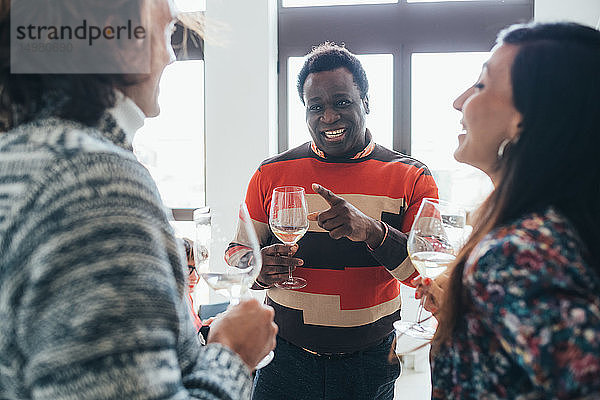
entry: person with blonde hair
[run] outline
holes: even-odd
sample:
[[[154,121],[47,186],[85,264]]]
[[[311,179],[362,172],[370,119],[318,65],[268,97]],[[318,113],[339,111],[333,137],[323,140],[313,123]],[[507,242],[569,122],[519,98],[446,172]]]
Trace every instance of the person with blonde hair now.
[[[213,323],[207,345],[202,348],[186,302],[188,272],[185,266],[182,245],[175,238],[156,187],[147,170],[133,157],[131,139],[146,117],[158,115],[158,84],[164,68],[174,60],[170,39],[176,17],[171,0],[84,0],[77,2],[36,2],[34,7],[23,10],[24,0],[1,3],[0,20],[0,268],[0,399],[249,399],[253,368],[274,347],[277,327],[273,322],[274,311],[255,300],[243,301]],[[93,33],[90,16],[110,24],[126,13],[136,14],[148,24],[136,27],[138,38],[131,45],[132,50],[149,40],[149,51],[138,53],[120,52],[110,25],[103,29],[109,50],[95,55],[117,68],[139,56],[149,56],[148,72],[77,73],[65,72],[67,68],[82,66],[65,55],[57,70],[23,74],[11,73],[11,68],[48,69],[49,64],[10,65],[19,48],[11,48],[11,24],[24,15],[81,18]],[[35,36],[53,31],[23,27],[22,32]],[[66,8],[45,10],[47,5],[56,3]],[[97,53],[101,48],[96,41],[89,46]]]

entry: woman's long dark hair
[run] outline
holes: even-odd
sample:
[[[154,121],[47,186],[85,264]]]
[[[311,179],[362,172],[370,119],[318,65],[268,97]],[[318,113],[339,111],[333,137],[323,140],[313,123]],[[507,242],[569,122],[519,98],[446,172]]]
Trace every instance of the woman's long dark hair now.
[[[568,219],[581,239],[584,259],[600,276],[600,31],[573,23],[514,25],[499,34],[498,43],[519,46],[511,71],[514,106],[523,116],[521,133],[518,142],[506,148],[504,155],[498,163],[499,181],[496,188],[480,208],[472,236],[459,254],[448,283],[439,315],[439,326],[434,339],[434,349],[450,340],[469,306],[463,285],[463,273],[466,260],[476,245],[492,229],[508,223],[529,212],[542,212],[550,205]]]

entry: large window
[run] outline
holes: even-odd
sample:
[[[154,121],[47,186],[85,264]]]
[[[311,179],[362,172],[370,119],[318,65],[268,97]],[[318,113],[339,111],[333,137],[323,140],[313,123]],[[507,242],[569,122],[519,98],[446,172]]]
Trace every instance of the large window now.
[[[139,161],[146,166],[156,182],[165,205],[171,209],[196,208],[205,205],[204,140],[204,62],[200,60],[177,61],[166,68],[161,79],[159,101],[161,112],[157,118],[146,119],[145,124],[136,134],[133,144],[135,153]],[[192,235],[191,223],[179,222],[173,224],[181,236]]]
[[[183,12],[189,12],[206,11],[206,0],[175,0],[174,2],[176,7],[178,11]]]
[[[159,101],[161,112],[157,118],[146,119],[144,127],[139,130],[134,139],[133,145],[136,156],[147,168],[157,184],[163,202],[173,216],[172,223],[179,236],[193,237],[192,218],[192,209],[205,205],[204,105],[204,68],[203,41],[197,34],[186,30],[178,23],[172,37],[172,44],[176,55],[177,61],[166,68],[161,79]],[[202,12],[206,10],[206,0],[174,0],[175,9],[181,13]]]
[[[391,110],[391,116],[385,111],[384,121],[375,123],[375,115],[368,117],[367,124],[379,143],[415,157],[426,163],[433,172],[443,197],[473,207],[490,191],[491,185],[486,177],[473,169],[456,163],[452,157],[459,131],[459,113],[451,108],[452,99],[477,78],[482,62],[493,45],[497,33],[510,24],[529,21],[533,15],[533,0],[439,1],[433,2],[401,0],[390,4],[359,4],[324,7],[283,7],[293,0],[281,0],[279,15],[279,150],[283,151],[309,139],[304,122],[304,113],[295,88],[296,74],[302,57],[314,46],[326,41],[341,43],[363,60],[371,86],[370,97],[372,111]],[[376,63],[383,67],[369,65],[367,58],[377,59],[383,55],[388,58]]]
[[[282,0],[282,7],[297,7],[320,6],[343,5],[373,4],[392,3],[397,3],[399,0]]]
[[[421,3],[440,2],[452,2],[471,1],[492,1],[499,2],[512,1],[510,0],[406,0],[408,4],[409,3]]]
[[[137,133],[134,142],[135,155],[149,170],[157,184],[165,205],[172,208],[190,208],[204,205],[204,134],[203,69],[203,60],[191,60],[177,62],[167,67],[164,72],[160,85],[159,103],[162,111],[158,117],[147,119],[144,126]]]
[[[439,187],[440,197],[456,203],[462,204],[471,209],[481,202],[491,191],[492,185],[488,177],[479,170],[454,160],[453,153],[457,146],[457,135],[461,132],[460,119],[462,114],[452,108],[453,100],[468,87],[472,85],[479,74],[482,64],[486,61],[490,54],[486,52],[471,52],[467,53],[416,53],[412,55],[411,104],[411,151],[413,156],[427,164],[431,170]]]

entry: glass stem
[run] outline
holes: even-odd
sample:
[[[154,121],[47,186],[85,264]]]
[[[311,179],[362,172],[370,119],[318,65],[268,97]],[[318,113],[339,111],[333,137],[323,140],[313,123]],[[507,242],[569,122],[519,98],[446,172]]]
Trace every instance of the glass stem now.
[[[229,307],[234,306],[240,303],[240,296],[234,295],[231,287],[228,289],[229,299]]]
[[[425,300],[426,302],[427,295],[424,295],[421,300],[419,304],[417,318],[416,320],[417,324],[421,324],[422,320],[422,316],[424,308]]]
[[[292,271],[292,267],[290,266],[288,269],[288,281],[293,281]]]
[[[230,301],[229,301],[231,306],[234,306],[240,303],[241,299],[249,296],[249,286],[251,285],[243,284],[242,285],[240,289],[235,291],[230,287],[228,290],[229,297]]]

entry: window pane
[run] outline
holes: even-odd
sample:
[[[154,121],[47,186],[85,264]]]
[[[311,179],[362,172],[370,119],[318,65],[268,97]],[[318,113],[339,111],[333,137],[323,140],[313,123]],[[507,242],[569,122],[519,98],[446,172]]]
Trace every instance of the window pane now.
[[[175,0],[174,2],[177,10],[181,12],[189,12],[206,11],[206,0]]]
[[[144,127],[138,131],[133,143],[136,156],[148,169],[156,182],[165,205],[172,208],[192,208],[203,206],[205,201],[204,186],[204,63],[200,60],[174,62],[166,68],[161,79],[159,102],[162,111],[158,117],[146,120]]]
[[[489,1],[504,2],[508,0],[407,0],[407,3],[419,3],[438,2],[451,2],[470,1]]]
[[[473,208],[481,202],[490,192],[492,188],[491,182],[487,176],[475,168],[455,161],[452,155],[458,144],[457,136],[462,130],[460,123],[461,114],[452,107],[453,100],[468,87],[475,83],[480,72],[482,64],[489,58],[490,53],[414,53],[412,57],[412,104],[411,153],[414,157],[427,164],[432,171],[440,190],[440,197]]]
[[[398,3],[398,0],[282,0],[282,7],[299,7],[320,6],[343,5],[370,4]]]
[[[370,113],[367,117],[367,126],[373,135],[375,142],[391,149],[393,142],[393,54],[372,54],[370,55],[357,55],[365,70],[369,81],[369,103]],[[305,109],[299,97],[296,86],[297,77],[304,61],[304,57],[289,57],[288,63],[288,148],[292,148],[311,140],[305,121]]]

